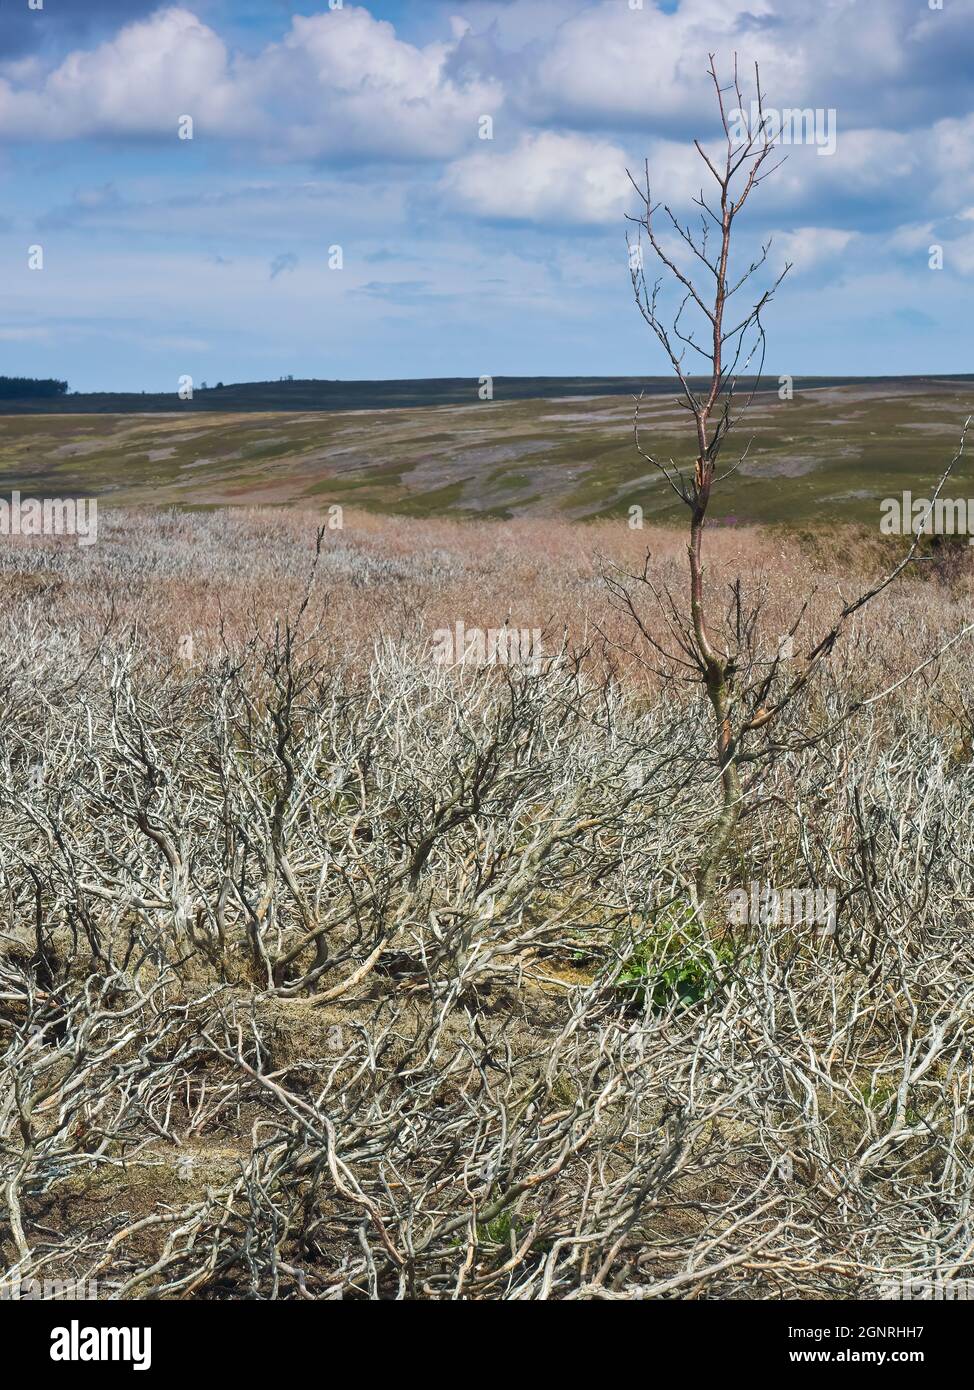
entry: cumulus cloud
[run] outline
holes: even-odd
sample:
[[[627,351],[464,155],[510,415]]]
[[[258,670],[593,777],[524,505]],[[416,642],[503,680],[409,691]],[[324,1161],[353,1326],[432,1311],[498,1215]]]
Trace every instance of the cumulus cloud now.
[[[175,6],[123,28],[116,37],[90,50],[76,50],[42,79],[26,84],[10,76],[0,81],[0,132],[9,137],[68,139],[80,136],[164,134],[174,139],[179,116],[189,114],[205,126],[226,132],[241,129],[241,115],[237,106],[226,47],[216,33],[187,10]]]
[[[948,115],[960,103],[965,110],[974,86],[974,74],[963,56],[965,17],[960,13],[920,11],[914,0],[824,0],[812,7],[803,0],[685,0],[665,10],[654,0],[634,9],[616,0],[603,0],[566,19],[540,54],[522,69],[520,100],[539,117],[576,124],[640,126],[649,119],[685,133],[698,122],[707,97],[706,54],[715,52],[725,81],[735,52],[742,57],[742,78],[751,79],[755,60],[760,63],[768,102],[774,106],[836,106],[846,127],[873,122],[911,125]]]
[[[815,225],[824,212],[832,224],[867,229],[880,221],[905,221],[918,210],[949,210],[974,192],[974,117],[967,120],[949,118],[935,123],[925,130],[905,132],[876,128],[848,128],[837,120],[834,154],[822,157],[813,143],[780,145],[773,157],[778,166],[763,184],[750,206],[751,212],[778,223],[786,216],[804,225]],[[715,189],[713,178],[685,139],[647,141],[646,149],[653,195],[688,215],[701,191],[712,197]],[[718,144],[704,141],[705,150],[720,159]]]
[[[180,115],[193,116],[196,137],[247,136],[266,151],[301,158],[450,157],[476,137],[478,117],[498,111],[504,97],[499,83],[468,76],[458,81],[449,74],[450,61],[466,29],[458,24],[450,40],[417,47],[398,38],[392,25],[350,5],[308,17],[295,16],[283,41],[268,45],[253,58],[230,54],[222,38],[187,9],[173,6],[125,27],[116,37],[90,50],[77,50],[44,76],[24,64],[0,78],[0,132],[6,136],[55,139],[83,136],[144,135],[174,136]]]
[[[768,101],[777,107],[835,107],[838,144],[832,157],[798,145],[746,207],[738,246],[748,258],[771,228],[778,228],[769,271],[793,259],[796,323],[830,322],[828,353],[837,351],[832,328],[898,296],[917,313],[929,299],[956,337],[942,336],[942,362],[965,349],[967,327],[956,278],[974,273],[974,77],[967,32],[971,0],[955,0],[939,13],[914,0],[646,0],[638,10],[618,0],[455,0],[465,19],[449,21],[450,0],[427,6],[385,6],[404,15],[395,26],[368,12],[371,1],[242,6],[261,28],[237,18],[226,0],[144,0],[86,0],[84,25],[31,23],[35,48],[9,43],[0,59],[0,172],[8,174],[12,265],[38,229],[58,234],[49,275],[31,276],[18,312],[28,324],[41,296],[50,295],[51,323],[62,324],[68,303],[98,324],[126,316],[137,295],[157,340],[175,309],[205,337],[213,320],[229,352],[247,343],[246,324],[277,325],[289,353],[310,296],[326,297],[337,324],[335,362],[360,348],[362,371],[375,374],[381,320],[385,369],[394,376],[426,332],[424,364],[455,368],[454,355],[472,335],[463,313],[438,314],[437,304],[454,298],[497,326],[497,347],[528,366],[521,326],[506,337],[509,306],[537,306],[538,356],[569,351],[566,335],[550,333],[582,295],[585,306],[575,342],[580,370],[591,349],[590,318],[626,288],[622,214],[632,206],[625,165],[638,172],[648,156],[653,194],[696,225],[693,198],[714,185],[689,143],[698,136],[709,150],[718,132],[706,61],[714,50],[723,74],[736,50],[745,80],[759,59]],[[105,145],[127,138],[160,142],[138,169]],[[41,143],[92,138],[104,143],[75,160],[58,150],[45,160]],[[330,274],[323,249],[335,240],[349,247],[348,274]],[[927,248],[936,241],[946,249],[943,275],[926,272]],[[356,284],[357,269],[389,264],[389,278]],[[177,121],[193,116],[195,146],[177,144]],[[896,329],[884,307],[877,342],[884,352]],[[627,370],[614,320],[604,337]],[[483,115],[493,116],[495,141],[477,139]],[[300,256],[299,274],[289,276],[281,246]],[[517,227],[474,226],[456,213]],[[401,306],[421,302],[426,313],[409,315]],[[18,159],[17,141],[31,149],[30,161]]]
[[[513,150],[484,150],[455,161],[446,172],[443,188],[467,210],[485,218],[561,224],[603,224],[621,220],[630,197],[624,153],[610,142],[571,133],[546,132],[523,135]]]
[[[964,208],[936,225],[932,222],[899,227],[889,239],[890,248],[910,253],[918,260],[926,261],[934,247],[940,247],[944,268],[966,277],[974,273],[974,208]]]
[[[297,15],[283,44],[270,47],[254,66],[251,77],[259,102],[281,118],[285,144],[295,153],[309,156],[414,155],[432,157],[453,155],[476,137],[478,117],[499,110],[504,96],[498,83],[470,78],[462,82],[451,79],[446,69],[460,34],[451,41],[416,47],[399,39],[391,23],[375,20],[365,9],[350,7],[306,18]]]
[[[192,115],[197,139],[236,138],[254,158],[341,163],[426,159],[447,161],[478,151],[455,177],[464,189],[476,183],[482,163],[477,133],[480,116],[491,115],[506,140],[545,128],[575,140],[597,136],[615,142],[632,130],[661,163],[654,180],[678,201],[698,190],[685,147],[688,137],[713,135],[715,108],[705,70],[707,53],[716,49],[725,76],[732,52],[742,54],[742,79],[750,80],[753,60],[761,62],[769,102],[780,107],[836,107],[838,155],[813,163],[796,150],[766,193],[770,206],[836,190],[895,203],[897,183],[916,177],[974,191],[974,129],[969,112],[974,80],[960,59],[958,17],[915,13],[915,0],[827,0],[810,10],[803,0],[683,0],[674,8],[647,0],[639,10],[617,0],[519,0],[518,6],[479,5],[467,11],[481,27],[455,18],[445,38],[424,44],[410,42],[360,4],[329,10],[318,0],[321,13],[293,16],[282,37],[250,54],[236,52],[185,4],[172,4],[131,22],[107,41],[73,51],[55,66],[40,53],[0,64],[0,137],[31,140],[129,136],[174,139],[179,116]],[[583,220],[600,221],[596,206],[606,198],[589,189]],[[473,204],[490,202],[489,192],[471,191]]]
[[[706,54],[716,48],[729,54],[746,31],[748,61],[774,62],[778,78],[794,88],[803,82],[805,63],[803,46],[791,49],[778,41],[773,27],[766,29],[758,21],[775,17],[773,0],[684,0],[674,12],[660,11],[650,0],[640,10],[606,0],[569,19],[558,31],[528,78],[522,99],[540,115],[580,123],[642,125],[648,118],[679,125],[698,115],[707,98]]]

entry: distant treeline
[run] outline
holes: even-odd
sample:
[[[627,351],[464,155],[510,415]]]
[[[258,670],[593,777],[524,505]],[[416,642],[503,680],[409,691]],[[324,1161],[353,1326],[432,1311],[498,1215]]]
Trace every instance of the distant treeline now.
[[[680,395],[673,377],[522,377],[496,376],[491,379],[475,377],[354,381],[285,378],[265,382],[199,384],[190,398],[182,399],[175,389],[167,392],[67,392],[66,382],[43,382],[0,378],[0,414],[69,413],[137,413],[361,411],[425,407],[477,405],[485,400],[485,381],[489,380],[494,403],[522,400],[646,395]],[[793,377],[794,391],[846,385],[921,384],[925,387],[974,382],[974,375],[931,377]],[[760,390],[778,391],[779,379],[773,373],[762,378]],[[738,393],[744,397],[755,384],[750,377],[737,381]],[[705,390],[710,382],[691,377],[691,384]]]
[[[0,399],[9,400],[50,399],[66,395],[68,388],[67,381],[0,376]]]

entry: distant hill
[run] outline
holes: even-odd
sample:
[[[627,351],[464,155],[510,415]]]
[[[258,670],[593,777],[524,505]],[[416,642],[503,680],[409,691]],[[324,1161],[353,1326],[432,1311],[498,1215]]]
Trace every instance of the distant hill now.
[[[505,399],[503,379],[493,402],[480,402],[465,381],[459,404],[429,406],[438,399],[428,382],[419,408],[352,410],[302,408],[259,413],[259,399],[251,409],[179,412],[0,414],[0,497],[15,490],[36,497],[104,497],[119,506],[295,506],[314,511],[333,506],[412,516],[630,518],[634,506],[656,521],[677,521],[683,503],[634,445],[632,401],[591,380],[514,382],[522,392],[548,389],[556,398]],[[974,378],[950,381],[890,380],[808,389],[801,381],[788,401],[771,388],[756,396],[740,438],[741,463],[722,483],[713,518],[731,524],[833,525],[842,520],[878,527],[881,500],[930,485],[942,473],[974,404]],[[643,447],[692,468],[694,439],[670,382],[656,382],[641,411]],[[974,454],[967,455],[951,477],[959,496],[974,496]],[[629,392],[636,383],[615,381],[615,390]],[[586,399],[595,384],[603,393]]]
[[[81,393],[37,396],[25,382],[25,393],[18,397],[0,396],[0,414],[113,414],[174,412],[321,411],[370,410],[477,404],[480,385],[478,379],[466,377],[371,381],[297,380],[242,383],[196,388],[192,400],[180,400],[177,393]],[[675,393],[678,389],[673,377],[526,377],[496,376],[492,378],[494,401],[572,397]],[[974,373],[948,376],[906,377],[794,377],[795,389],[862,384],[954,384],[974,381]],[[777,376],[765,376],[760,389],[777,390]],[[742,380],[738,389],[746,393],[751,383]]]

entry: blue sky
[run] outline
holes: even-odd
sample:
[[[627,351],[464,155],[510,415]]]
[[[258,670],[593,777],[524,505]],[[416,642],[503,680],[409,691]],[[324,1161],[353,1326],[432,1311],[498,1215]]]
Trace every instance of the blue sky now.
[[[711,49],[725,73],[736,51],[745,70],[758,60],[769,106],[834,110],[835,153],[792,144],[785,165],[756,193],[740,231],[743,250],[773,236],[769,267],[795,263],[767,317],[770,369],[795,374],[969,371],[974,281],[974,0],[753,0],[373,0],[369,5],[209,0],[162,6],[137,0],[46,0],[41,11],[12,0],[0,8],[0,252],[5,266],[0,373],[65,376],[74,389],[174,390],[182,374],[211,383],[286,375],[348,378],[504,374],[662,373],[662,353],[632,305],[625,246],[626,170],[649,160],[655,193],[685,213],[702,180],[692,141],[715,139],[715,110],[705,71]],[[28,247],[43,247],[43,270],[28,270]],[[193,140],[177,138],[183,115],[193,117]],[[943,269],[930,269],[931,246],[942,247]],[[333,246],[341,246],[341,269],[328,265]]]

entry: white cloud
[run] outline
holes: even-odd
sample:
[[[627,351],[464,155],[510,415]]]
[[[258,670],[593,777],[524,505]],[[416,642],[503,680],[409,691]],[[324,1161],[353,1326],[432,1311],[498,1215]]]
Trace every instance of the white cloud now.
[[[912,125],[943,114],[952,104],[933,76],[963,41],[964,5],[955,5],[952,19],[920,9],[916,0],[799,0],[681,0],[677,8],[662,10],[658,0],[644,0],[638,9],[620,0],[602,0],[565,19],[538,58],[522,71],[521,102],[539,118],[586,123],[640,125],[651,118],[684,130],[703,114],[709,123],[707,61],[713,51],[723,81],[730,81],[734,54],[739,55],[742,84],[752,83],[754,61],[760,64],[767,103],[774,107],[837,106],[846,127],[871,122]]]
[[[624,152],[610,142],[575,134],[545,132],[525,135],[511,151],[484,150],[456,161],[446,172],[444,187],[464,208],[486,218],[525,220],[548,224],[603,224],[621,220],[630,199]]]
[[[771,255],[773,263],[777,269],[783,268],[785,262],[790,262],[792,266],[789,276],[794,277],[826,262],[835,263],[856,239],[856,234],[848,230],[825,227],[810,226],[797,228],[789,232],[776,232],[773,238]]]
[[[187,9],[173,6],[123,28],[115,38],[89,51],[76,51],[43,78],[34,67],[11,71],[0,82],[0,133],[8,136],[59,139],[120,134],[174,136],[180,115],[193,116],[196,138],[247,135],[266,150],[292,157],[451,157],[476,138],[478,117],[498,112],[504,97],[498,82],[470,78],[458,83],[448,74],[449,60],[462,38],[462,27],[456,25],[452,41],[417,47],[398,39],[391,23],[376,20],[363,8],[349,5],[309,17],[295,16],[283,42],[269,45],[252,59],[231,55],[220,37]]]
[[[649,118],[684,119],[697,115],[708,93],[707,54],[716,49],[728,59],[737,46],[748,58],[743,80],[751,79],[755,60],[775,70],[776,82],[794,88],[805,82],[806,66],[802,48],[782,43],[773,30],[763,30],[758,20],[775,16],[773,0],[684,0],[674,13],[662,12],[649,0],[639,10],[608,0],[564,22],[530,77],[530,89],[522,98],[539,112],[568,119],[631,123]]]
[[[641,10],[613,0],[561,12],[548,0],[528,0],[483,11],[496,25],[477,34],[466,21],[453,19],[447,39],[422,45],[408,42],[359,4],[329,11],[320,0],[321,13],[294,16],[284,37],[250,56],[232,52],[222,38],[184,5],[171,5],[124,27],[108,42],[72,53],[50,71],[37,55],[0,65],[0,136],[39,139],[132,135],[174,139],[179,115],[193,115],[197,140],[232,136],[252,140],[252,153],[278,160],[454,159],[476,148],[478,118],[491,114],[508,140],[529,127],[554,126],[580,140],[582,128],[636,127],[657,160],[653,183],[677,204],[700,188],[686,145],[688,132],[706,138],[714,133],[715,105],[706,72],[707,53],[715,50],[721,75],[728,76],[731,54],[739,52],[746,96],[758,59],[770,102],[779,106],[838,106],[838,150],[834,158],[808,159],[794,149],[785,168],[762,194],[768,208],[797,204],[813,190],[823,195],[872,189],[888,203],[897,183],[913,179],[963,197],[974,194],[974,117],[924,118],[930,108],[931,74],[950,29],[939,21],[916,26],[908,0],[825,0],[813,11],[797,0],[685,0],[671,13],[646,0]]]
[[[420,48],[399,39],[391,23],[374,19],[365,9],[349,6],[307,18],[296,16],[283,43],[269,47],[252,66],[247,78],[262,108],[281,120],[284,142],[292,153],[313,157],[324,154],[337,156],[368,155],[447,157],[457,153],[476,138],[478,117],[497,113],[504,101],[499,83],[474,78],[458,83],[448,73],[449,60],[462,37],[462,26],[454,26],[454,39]]]
[[[947,118],[935,123],[930,130],[919,137],[925,159],[931,157],[939,178],[941,196],[947,204],[955,204],[959,200],[974,196],[974,112],[959,118]]]
[[[225,45],[215,33],[184,8],[170,8],[122,29],[115,38],[90,51],[75,51],[42,80],[26,86],[11,80],[0,81],[0,132],[9,136],[62,139],[97,134],[165,134],[174,138],[179,116],[190,113],[201,125],[226,131],[240,127]]]

